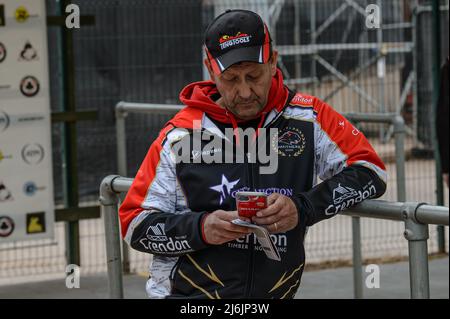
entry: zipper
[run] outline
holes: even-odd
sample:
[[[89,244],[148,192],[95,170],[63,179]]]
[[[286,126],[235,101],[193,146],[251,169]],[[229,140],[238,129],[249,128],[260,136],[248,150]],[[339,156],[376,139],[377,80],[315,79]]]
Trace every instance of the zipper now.
[[[180,256],[176,262],[169,275],[169,281],[171,284],[171,289],[173,289],[175,282],[175,278],[179,269],[181,265],[182,259],[183,256]]]
[[[254,248],[255,236],[252,232],[249,237],[249,260],[247,280],[245,294],[245,298],[249,298],[250,295],[253,282],[253,275],[254,253]],[[253,164],[249,162],[249,158],[248,157],[250,149],[249,147],[246,151],[246,154],[245,159],[248,169],[248,174],[250,186],[251,191],[252,190],[254,189],[253,172]]]

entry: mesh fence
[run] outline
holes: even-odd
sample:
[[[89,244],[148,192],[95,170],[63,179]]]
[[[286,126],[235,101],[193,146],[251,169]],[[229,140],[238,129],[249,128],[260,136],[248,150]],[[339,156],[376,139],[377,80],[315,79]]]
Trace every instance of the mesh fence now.
[[[406,199],[410,201],[424,201],[435,205],[436,174],[431,143],[431,102],[432,90],[431,59],[431,12],[426,1],[419,2],[423,11],[415,9],[416,1],[387,0],[379,1],[347,0],[249,1],[151,0],[76,0],[82,14],[96,16],[95,26],[84,26],[74,32],[76,94],[77,110],[97,109],[98,120],[77,123],[77,139],[80,199],[83,205],[96,204],[99,183],[107,175],[117,173],[114,107],[118,101],[177,104],[179,91],[188,83],[203,79],[202,48],[203,32],[213,17],[229,8],[246,8],[258,12],[267,23],[280,54],[279,65],[290,89],[315,95],[326,101],[341,113],[352,112],[374,113],[395,112],[403,116],[408,126],[405,148],[406,160]],[[64,276],[65,258],[65,225],[57,222],[55,239],[0,245],[0,284],[14,282],[26,277],[42,279],[53,276]],[[351,258],[351,219],[342,215],[313,226],[305,239],[308,262],[319,262]],[[362,246],[364,258],[407,255],[407,243],[403,236],[404,224],[395,222],[369,219],[361,221]],[[127,168],[129,176],[134,176],[151,143],[170,116],[130,114],[127,119]],[[103,221],[98,219],[80,221],[82,274],[104,272],[106,268]],[[397,200],[393,130],[388,124],[358,123],[360,128],[386,163],[389,177],[385,200]],[[61,111],[62,100],[61,31],[56,27],[49,27],[49,43],[52,111]],[[55,200],[57,204],[63,204],[62,126],[55,123],[53,130]],[[381,11],[382,29],[367,29],[365,9],[371,3],[379,4]],[[131,272],[146,272],[151,256],[132,251],[130,255]],[[448,1],[442,1],[442,57],[448,54]],[[437,247],[435,227],[430,227],[429,252],[435,252]],[[48,15],[60,14],[57,0],[47,0]]]

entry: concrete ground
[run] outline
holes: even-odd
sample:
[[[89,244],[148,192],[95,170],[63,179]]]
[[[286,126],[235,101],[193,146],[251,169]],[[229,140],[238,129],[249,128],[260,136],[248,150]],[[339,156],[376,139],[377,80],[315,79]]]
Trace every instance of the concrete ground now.
[[[318,271],[304,272],[301,285],[296,297],[300,299],[348,299],[353,298],[353,275],[352,268],[345,267]],[[405,299],[410,298],[409,273],[409,267],[408,262],[399,262],[401,263],[385,264],[379,265],[380,273],[380,287],[369,289],[364,286],[363,297],[369,299]],[[448,257],[429,261],[430,297],[434,299],[449,299],[449,259]],[[363,270],[363,285],[365,282],[370,273]]]
[[[80,281],[80,288],[68,289],[65,285],[65,279],[9,286],[0,286],[0,299],[13,298],[38,299],[44,298],[57,299],[63,298],[72,299],[89,299],[108,298],[108,285],[106,275],[97,276],[82,277]],[[304,272],[301,286],[296,298],[303,299],[348,299],[353,298],[353,291],[352,268],[344,268],[330,269],[315,271],[308,271]],[[380,265],[380,288],[364,289],[364,298],[373,299],[381,298],[396,299],[409,298],[409,274],[407,262]],[[430,298],[449,299],[449,259],[447,257],[429,261],[430,283]],[[136,275],[124,276],[124,284],[125,298],[141,299],[147,297],[144,291],[146,278]],[[368,274],[363,271],[364,281]]]

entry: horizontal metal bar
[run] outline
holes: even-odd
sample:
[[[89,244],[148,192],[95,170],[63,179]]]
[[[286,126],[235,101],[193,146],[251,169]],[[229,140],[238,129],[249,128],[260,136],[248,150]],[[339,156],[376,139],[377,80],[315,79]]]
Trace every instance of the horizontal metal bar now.
[[[157,114],[165,113],[169,113],[169,114],[180,111],[184,106],[182,105],[160,104],[133,103],[126,102],[122,101],[116,105],[116,111],[119,115],[127,112],[142,113],[159,113]]]
[[[57,112],[51,113],[51,120],[53,123],[58,122],[73,122],[85,120],[97,120],[98,118],[98,111],[94,110],[86,110],[88,111],[66,112]]]
[[[47,16],[47,25],[52,26],[65,26],[66,20],[66,16]],[[80,25],[84,26],[91,25],[95,25],[95,16],[91,15],[86,15],[88,16],[80,16]]]
[[[418,203],[389,202],[382,200],[365,200],[365,201],[341,213],[343,215],[364,217],[401,221],[405,220],[403,215],[405,208],[414,209],[417,207]],[[417,220],[422,223],[448,225],[449,223],[449,208],[441,206],[422,205],[417,209],[416,216]],[[117,177],[112,179],[111,189],[116,193],[127,192],[133,182],[132,178]]]
[[[432,10],[432,6],[416,6],[414,10],[414,14],[420,14],[424,12],[431,12]],[[449,10],[449,6],[447,5],[442,5],[444,6],[440,6],[440,11],[447,11]]]
[[[383,114],[377,113],[345,113],[344,116],[349,120],[357,122],[364,121],[364,122],[383,123],[390,123],[394,122],[397,114],[393,113],[381,113]]]
[[[0,248],[0,252],[14,250],[25,249],[36,248],[52,246],[57,246],[59,243],[57,241],[53,241],[48,243],[42,244],[29,244],[21,246],[17,246],[16,244],[17,244],[16,242],[10,243],[7,244],[12,244],[12,246],[10,247],[4,248]]]
[[[316,78],[313,78],[309,77],[307,78],[297,78],[285,79],[284,81],[285,85],[290,85],[303,84],[317,83],[320,81]]]
[[[380,27],[384,30],[394,29],[411,28],[413,27],[413,25],[412,23],[404,22],[402,22],[400,23],[385,24]]]
[[[398,202],[389,202],[381,200],[366,200],[356,206],[344,211],[339,214],[345,215],[362,217],[383,219],[399,221],[403,221],[402,211],[404,208],[404,203]]]
[[[131,186],[133,180],[132,178],[118,177],[114,179],[113,179],[111,187],[114,192],[118,193],[127,192]]]
[[[337,44],[323,44],[301,45],[278,45],[277,50],[279,54],[284,56],[295,55],[307,55],[316,54],[321,51],[338,50],[379,50],[381,44],[377,43],[339,43]],[[411,52],[415,45],[411,42],[384,42],[382,47],[386,49],[386,53],[400,53]]]
[[[157,104],[135,103],[119,102],[116,107],[116,110],[124,113],[128,112],[137,113],[170,113],[175,112],[180,110],[185,106],[181,105]],[[354,121],[365,121],[369,122],[390,123],[395,122],[396,113],[385,113],[381,114],[377,113],[345,113],[344,116],[348,119]],[[308,78],[309,81],[313,79]]]
[[[430,224],[449,225],[449,208],[441,206],[422,205],[416,210],[415,218],[421,223],[426,224]]]
[[[92,206],[88,207],[79,207],[73,208],[55,209],[55,222],[68,221],[76,221],[84,219],[93,219],[100,218],[100,206]]]

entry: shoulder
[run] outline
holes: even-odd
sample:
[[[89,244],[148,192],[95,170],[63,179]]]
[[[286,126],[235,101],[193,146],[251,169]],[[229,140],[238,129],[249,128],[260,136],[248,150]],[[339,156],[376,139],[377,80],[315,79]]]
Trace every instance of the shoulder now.
[[[162,145],[163,144],[168,141],[170,145],[175,142],[184,136],[188,134],[192,130],[201,127],[203,122],[204,112],[200,110],[190,107],[185,107],[178,112],[172,119],[165,123],[159,134],[158,139]]]
[[[293,107],[306,108],[313,108],[315,103],[318,98],[314,96],[305,94],[303,93],[297,92],[293,97],[289,103],[288,105]]]
[[[327,110],[327,108],[332,108],[316,96],[306,94],[298,92],[293,97],[289,102],[285,110],[285,115],[291,117],[295,117],[307,120],[316,120],[319,114]]]
[[[325,102],[319,98],[315,96],[302,93],[298,92],[294,96],[289,103],[288,106],[295,107],[303,109],[311,109],[315,113],[319,113],[323,111],[328,109],[332,109],[332,107]]]
[[[204,113],[202,110],[192,107],[187,106],[182,109],[170,120],[165,124],[165,127],[169,125],[177,128],[192,129],[199,128],[203,119]]]

